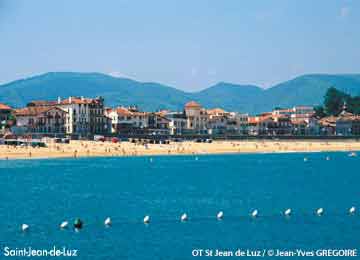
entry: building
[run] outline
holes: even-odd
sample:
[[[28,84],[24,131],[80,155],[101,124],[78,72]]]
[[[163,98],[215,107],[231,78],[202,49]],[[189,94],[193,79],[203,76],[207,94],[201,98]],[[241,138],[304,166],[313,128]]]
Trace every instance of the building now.
[[[270,112],[264,113],[258,116],[248,118],[248,135],[269,135],[274,136],[285,135],[289,135],[292,133],[292,129],[293,125],[292,124],[289,116],[284,114],[278,114],[274,115]]]
[[[269,117],[259,116],[255,116],[253,117],[248,117],[248,135],[256,136],[259,135],[263,135],[268,133],[268,124],[270,124],[271,120],[270,121]]]
[[[105,115],[104,108],[104,99],[101,97],[94,98],[75,97],[71,97],[61,100],[59,97],[57,101],[32,101],[26,106],[31,107],[58,107],[66,112],[65,128],[66,134],[73,134],[83,136],[91,135],[96,134],[104,134],[109,131],[108,126],[108,119]]]
[[[6,104],[0,103],[0,130],[2,130],[4,128],[9,126],[10,122],[9,122],[11,118],[12,108]]]
[[[107,119],[104,112],[104,99],[100,97],[94,99],[90,98],[78,97],[70,97],[67,99],[61,100],[59,97],[57,104],[60,108],[68,112],[66,122],[66,132],[69,134],[77,134],[83,136],[90,134],[103,134],[108,132],[107,125]]]
[[[272,112],[273,115],[276,116],[280,115],[291,116],[292,113],[293,115],[294,111],[293,109],[274,109]]]
[[[318,121],[320,128],[320,134],[324,136],[327,135],[334,135],[336,132],[336,125],[337,117],[333,116],[329,116],[322,118]]]
[[[48,106],[32,106],[24,108],[15,110],[16,122],[16,127],[24,129],[25,133],[48,134],[63,134],[66,132],[66,128],[65,124],[67,116],[67,112],[62,109],[58,107]]]
[[[312,106],[296,106],[292,108],[293,113],[292,114],[304,115],[305,116],[309,117],[314,115],[315,113],[314,107]]]
[[[142,134],[148,128],[149,124],[149,113],[137,111],[139,110],[135,107],[129,107],[127,108],[123,107],[119,107],[115,109],[110,109],[106,110],[106,114],[111,120],[111,132],[121,134]]]
[[[206,111],[207,117],[207,124],[206,128],[208,129],[208,134],[225,134],[230,126],[236,127],[236,123],[233,119],[230,124],[230,113],[225,111],[225,110],[218,108],[214,108],[216,109],[210,109]]]
[[[238,113],[234,112],[230,112],[229,114],[227,126],[227,132],[233,134],[247,135],[248,133],[248,119],[249,115],[247,114]]]
[[[346,136],[353,135],[360,135],[360,116],[347,112],[344,110],[339,115],[336,120],[336,122],[335,131],[336,135]]]
[[[187,122],[186,125],[186,132],[194,134],[206,134],[207,132],[208,117],[207,112],[204,108],[201,107],[201,105],[194,101],[190,101],[185,105],[184,110]]]
[[[169,131],[171,135],[182,135],[185,129],[186,129],[187,123],[186,115],[184,113],[180,112],[167,112],[165,115],[166,118],[169,119]]]
[[[319,134],[319,130],[320,128],[316,118],[314,117],[315,111],[312,106],[296,106],[292,108],[276,109],[271,112],[274,117],[281,116],[283,117],[282,121],[285,118],[290,118],[291,123],[292,125],[292,129],[291,133],[295,135],[315,135]],[[286,123],[287,127],[291,126]],[[281,126],[281,121],[280,124]]]
[[[157,112],[155,113],[150,113],[149,116],[148,126],[149,128],[148,130],[150,134],[155,135],[166,135],[170,134],[170,124],[171,120],[167,118],[165,113],[163,112]]]

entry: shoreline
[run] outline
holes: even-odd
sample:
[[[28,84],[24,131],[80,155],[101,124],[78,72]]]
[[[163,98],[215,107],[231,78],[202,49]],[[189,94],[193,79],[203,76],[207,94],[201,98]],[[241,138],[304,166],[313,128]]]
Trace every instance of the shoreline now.
[[[16,160],[23,161],[39,160],[70,159],[84,159],[95,158],[93,159],[100,158],[130,158],[139,157],[139,158],[143,157],[148,158],[155,157],[159,157],[182,156],[196,156],[219,155],[254,155],[258,154],[258,155],[281,154],[292,154],[301,153],[305,154],[320,153],[333,153],[342,152],[346,153],[353,152],[360,154],[360,148],[359,150],[345,151],[340,150],[338,151],[308,151],[304,152],[302,151],[274,152],[242,152],[238,153],[234,152],[222,153],[218,153],[196,154],[155,154],[151,155],[147,154],[142,155],[114,156],[103,155],[95,156],[80,156],[75,158],[70,156],[54,157],[56,156],[40,157],[14,157],[6,159],[0,157],[0,161],[18,161]]]
[[[70,144],[63,144],[49,143],[45,148],[23,147],[0,145],[0,160],[9,160],[18,159],[22,160],[33,159],[74,158],[107,157],[153,156],[178,155],[198,155],[221,154],[260,154],[283,153],[332,152],[347,152],[360,151],[360,142],[356,140],[298,140],[294,141],[284,140],[244,140],[240,141],[215,141],[211,143],[197,143],[192,141],[178,142],[172,142],[169,144],[154,144],[144,145],[126,142],[118,143],[87,141],[71,141]]]

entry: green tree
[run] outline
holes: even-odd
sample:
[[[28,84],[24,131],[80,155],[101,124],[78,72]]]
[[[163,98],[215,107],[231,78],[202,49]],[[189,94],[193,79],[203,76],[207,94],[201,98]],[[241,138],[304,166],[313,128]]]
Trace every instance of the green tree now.
[[[273,109],[276,110],[282,110],[284,108],[277,106]]]
[[[350,96],[341,91],[340,91],[333,87],[332,87],[327,90],[327,91],[324,97],[324,110],[327,115],[337,115],[341,112],[343,108],[344,102],[346,102],[349,100]]]
[[[358,115],[360,114],[360,96],[356,96],[354,97],[350,97],[347,102],[347,110],[352,113]]]
[[[315,112],[315,116],[319,118],[322,118],[326,116],[326,113],[324,111],[324,107],[322,106],[317,106],[315,107],[314,108]]]

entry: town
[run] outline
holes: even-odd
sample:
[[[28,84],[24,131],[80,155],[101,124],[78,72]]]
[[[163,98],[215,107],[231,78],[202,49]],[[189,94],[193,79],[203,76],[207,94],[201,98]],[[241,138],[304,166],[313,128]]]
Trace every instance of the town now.
[[[67,137],[73,139],[84,139],[93,140],[95,136],[114,137],[142,137],[155,138],[159,136],[179,138],[203,136],[235,138],[248,137],[289,137],[324,136],[328,137],[335,136],[360,136],[360,116],[347,111],[346,102],[342,107],[342,111],[336,116],[326,116],[319,118],[313,106],[296,106],[289,108],[276,108],[271,111],[252,116],[244,113],[226,111],[220,108],[205,108],[194,100],[184,104],[183,111],[177,112],[167,110],[152,112],[141,111],[137,106],[126,107],[122,106],[111,108],[105,106],[105,100],[101,97],[92,98],[84,97],[68,97],[63,99],[59,97],[57,100],[29,102],[25,108],[12,108],[8,105],[0,103],[0,116],[1,128],[0,137],[29,136],[34,138],[45,137]]]

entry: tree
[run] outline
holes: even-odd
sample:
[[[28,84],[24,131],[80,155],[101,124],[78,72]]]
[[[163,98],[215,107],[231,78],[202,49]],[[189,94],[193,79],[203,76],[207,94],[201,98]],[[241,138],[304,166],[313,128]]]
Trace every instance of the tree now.
[[[356,96],[354,97],[350,97],[347,102],[347,110],[352,113],[358,115],[360,114],[360,96]]]
[[[327,115],[337,115],[342,111],[344,103],[348,101],[351,97],[343,92],[340,91],[333,87],[332,87],[327,90],[327,91],[324,97],[324,110]]]
[[[322,106],[316,106],[315,108],[314,106],[315,115],[316,117],[321,118],[325,117],[326,115],[326,113],[324,111],[324,107]]]
[[[276,110],[282,110],[284,108],[277,106],[273,109]]]

